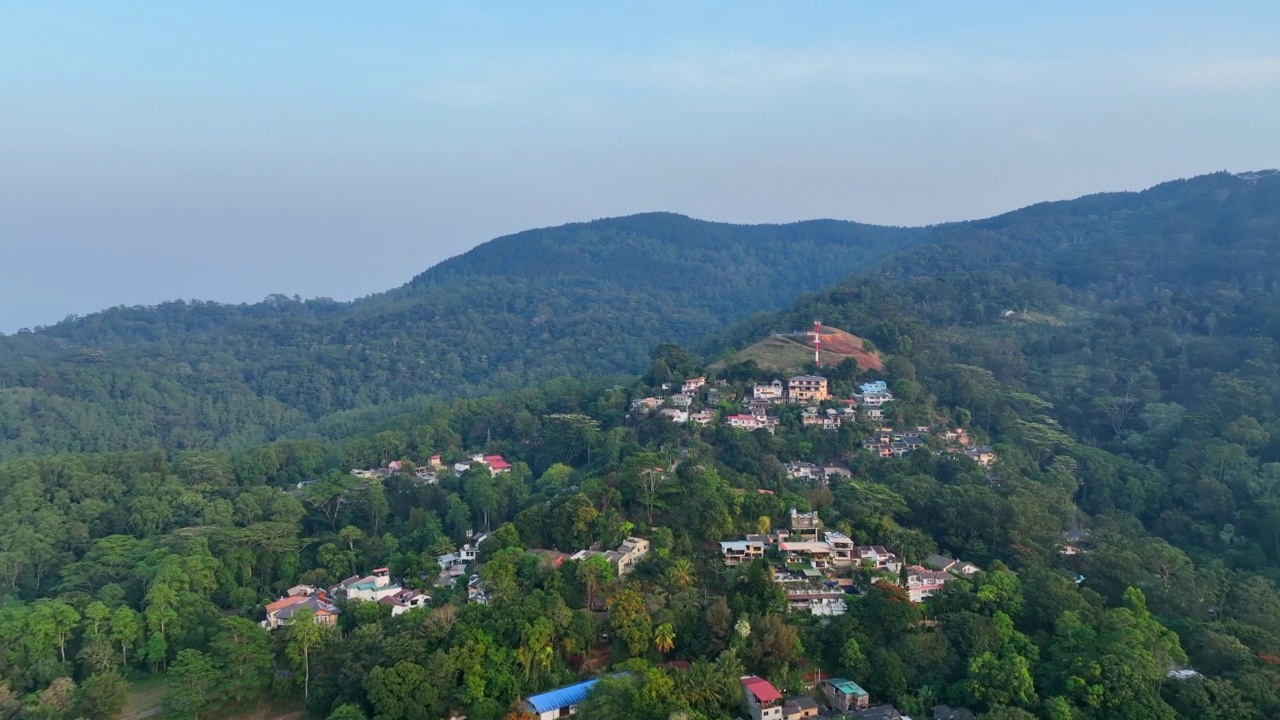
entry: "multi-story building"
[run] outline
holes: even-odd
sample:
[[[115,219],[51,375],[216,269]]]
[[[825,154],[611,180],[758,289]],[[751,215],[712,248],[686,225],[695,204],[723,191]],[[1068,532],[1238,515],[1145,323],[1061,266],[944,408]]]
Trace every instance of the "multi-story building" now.
[[[783,696],[769,681],[753,675],[741,678],[745,701],[749,717],[753,720],[782,720],[783,714]]]
[[[757,384],[753,386],[753,398],[759,400],[769,400],[774,401],[782,399],[784,392],[784,385],[780,380],[775,380],[767,384]]]
[[[907,585],[906,589],[912,602],[919,603],[942,591],[946,583],[952,576],[947,572],[929,570],[921,566],[910,566],[907,570]]]
[[[809,375],[802,375],[789,378],[788,383],[788,399],[792,402],[818,402],[828,399],[828,382],[825,377]]]
[[[618,576],[626,575],[649,551],[650,545],[648,540],[636,537],[627,537],[617,549],[605,553],[605,557],[615,568]]]
[[[790,527],[791,533],[797,540],[818,540],[822,527],[822,523],[817,511],[807,512],[798,512],[793,506],[790,510]]]
[[[766,542],[748,539],[739,541],[724,541],[720,542],[722,557],[725,565],[731,567],[751,562],[764,556],[766,548]]]

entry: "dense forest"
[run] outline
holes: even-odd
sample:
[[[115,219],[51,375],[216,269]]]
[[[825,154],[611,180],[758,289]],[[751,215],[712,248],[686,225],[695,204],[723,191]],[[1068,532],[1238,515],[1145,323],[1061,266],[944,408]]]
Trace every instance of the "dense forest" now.
[[[835,288],[801,297],[789,311],[755,316],[701,343],[697,354],[658,345],[638,380],[550,380],[516,391],[345,415],[321,436],[236,447],[31,455],[0,464],[0,718],[114,718],[132,681],[163,678],[165,714],[175,718],[222,718],[268,696],[302,701],[314,717],[341,720],[448,717],[523,720],[520,698],[586,677],[604,676],[579,709],[592,720],[736,717],[743,712],[739,676],[757,673],[788,694],[806,694],[813,672],[853,678],[875,697],[918,719],[942,701],[995,719],[1278,718],[1280,710],[1280,308],[1280,177],[1218,174],[1127,193],[1036,206],[991,220],[938,227],[931,242],[909,247]],[[679,424],[632,406],[770,331],[804,326],[815,318],[867,338],[885,357],[883,374],[848,363],[820,370],[843,398],[862,380],[885,379],[893,393],[884,421],[897,427],[962,427],[999,457],[990,469],[930,442],[903,457],[881,458],[863,446],[879,425],[862,418],[829,432],[803,423],[800,406],[781,407],[775,432]],[[855,572],[846,614],[825,618],[791,610],[766,560],[725,568],[716,542],[786,525],[789,509],[810,510],[857,543],[882,545],[913,564],[938,551],[982,567],[919,605],[908,601],[897,579]],[[326,586],[379,567],[431,593],[431,606],[393,617],[382,603],[346,602],[334,629],[303,618],[270,633],[260,627],[265,605],[298,583]],[[551,563],[529,551],[613,548],[630,534],[648,538],[653,550],[623,578],[595,559]],[[436,587],[437,559],[487,530],[476,573],[489,602],[472,602],[468,579]],[[707,408],[722,417],[767,373],[744,362],[714,371],[724,397]],[[446,466],[478,454],[503,454],[514,467],[497,475],[477,466],[424,483],[415,468],[438,454]],[[844,465],[850,474],[822,483],[789,476],[785,462]],[[394,474],[360,479],[349,469],[383,466],[406,461]],[[1083,552],[1062,552],[1069,536]]]
[[[251,306],[176,301],[153,307],[120,307],[0,339],[0,458],[31,452],[210,448],[242,449],[256,443],[313,431],[312,422],[334,412],[392,405],[422,396],[455,397],[528,386],[556,377],[640,372],[653,346],[670,340],[688,344],[753,312],[783,308],[800,292],[817,290],[901,248],[928,239],[930,230],[884,228],[837,221],[812,221],[785,225],[739,226],[699,221],[672,214],[651,214],[531,231],[494,240],[426,271],[401,288],[351,303],[276,297]]]

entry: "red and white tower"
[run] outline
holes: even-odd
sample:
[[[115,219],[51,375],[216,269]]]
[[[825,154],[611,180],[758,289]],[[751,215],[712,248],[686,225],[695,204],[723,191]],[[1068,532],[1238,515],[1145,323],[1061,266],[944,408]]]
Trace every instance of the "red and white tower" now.
[[[813,335],[814,353],[814,361],[816,367],[821,367],[820,354],[821,320],[815,320],[814,323]]]

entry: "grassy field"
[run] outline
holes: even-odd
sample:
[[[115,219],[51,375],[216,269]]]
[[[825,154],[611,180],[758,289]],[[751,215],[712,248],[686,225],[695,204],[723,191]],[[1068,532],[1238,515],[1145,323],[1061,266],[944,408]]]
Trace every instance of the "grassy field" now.
[[[727,360],[716,363],[712,367],[717,368],[729,364],[753,359],[760,368],[786,373],[799,371],[813,361],[813,349],[807,336],[799,335],[783,337],[770,336],[744,349]],[[866,368],[882,369],[883,365],[878,357],[862,350],[862,339],[846,332],[823,326],[824,344],[821,357],[824,367],[834,367],[847,358],[856,357],[860,365]]]

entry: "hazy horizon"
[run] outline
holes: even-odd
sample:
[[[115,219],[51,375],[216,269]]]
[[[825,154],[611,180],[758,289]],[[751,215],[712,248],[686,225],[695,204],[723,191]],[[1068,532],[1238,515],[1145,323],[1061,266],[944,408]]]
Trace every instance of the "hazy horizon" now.
[[[1280,54],[1274,42],[1280,7],[1258,2],[1201,7],[1143,1],[1119,8],[1098,1],[1057,8],[1004,3],[959,7],[939,2],[892,8],[818,2],[802,9],[746,2],[728,11],[672,3],[456,6],[395,3],[375,9],[281,2],[268,8],[49,3],[11,9],[0,32],[0,83],[11,106],[0,118],[0,331],[8,333],[115,306],[185,299],[254,303],[273,293],[349,300],[398,286],[426,268],[491,239],[529,229],[658,210],[731,223],[789,222],[823,217],[886,225],[921,225],[986,217],[1040,202],[1151,185],[1221,170],[1236,172],[1280,166],[1280,140],[1269,126],[1280,113]]]

